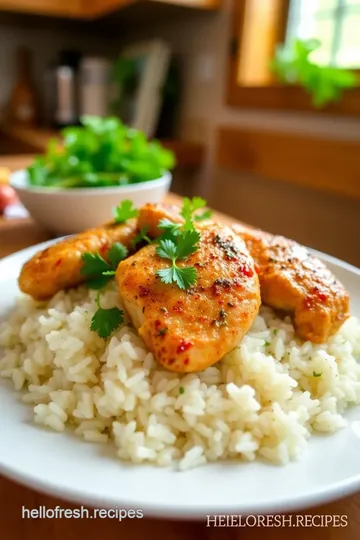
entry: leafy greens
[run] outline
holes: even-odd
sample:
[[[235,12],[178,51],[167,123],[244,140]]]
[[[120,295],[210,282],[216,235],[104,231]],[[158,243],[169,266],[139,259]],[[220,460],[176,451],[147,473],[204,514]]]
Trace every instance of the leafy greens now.
[[[27,170],[30,186],[68,189],[73,188],[85,188],[111,186],[121,186],[149,181],[160,177],[175,166],[175,158],[173,152],[163,147],[157,140],[148,141],[144,133],[126,126],[117,117],[110,117],[104,118],[92,116],[82,116],[81,121],[82,126],[68,127],[62,130],[63,142],[63,147],[59,148],[55,139],[50,141],[45,155],[37,157]]]
[[[315,39],[305,40],[295,39],[291,44],[279,46],[271,63],[271,69],[281,82],[289,84],[299,84],[311,95],[313,107],[320,108],[331,102],[336,102],[340,100],[344,90],[355,87],[358,83],[356,75],[352,71],[332,66],[325,66],[319,65],[311,60],[311,54],[321,46],[321,42]]]
[[[191,200],[185,197],[183,200],[183,205],[180,213],[184,220],[184,224],[175,223],[167,219],[160,220],[158,227],[164,231],[159,240],[159,244],[156,250],[158,257],[171,260],[171,266],[157,271],[156,273],[163,283],[168,284],[174,283],[181,289],[186,290],[196,283],[197,277],[197,272],[194,266],[178,266],[177,261],[186,259],[198,250],[198,243],[200,239],[200,233],[195,229],[194,222],[209,219],[213,213],[209,210],[204,211],[200,214],[195,214],[198,210],[203,208],[206,204],[205,200],[199,197],[194,197]]]

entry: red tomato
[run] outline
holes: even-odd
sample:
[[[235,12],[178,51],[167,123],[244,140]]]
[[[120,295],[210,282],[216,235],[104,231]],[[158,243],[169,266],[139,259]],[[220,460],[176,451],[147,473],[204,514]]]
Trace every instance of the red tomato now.
[[[17,200],[16,194],[14,190],[11,186],[7,185],[0,185],[0,214],[2,214],[7,206],[14,204]]]

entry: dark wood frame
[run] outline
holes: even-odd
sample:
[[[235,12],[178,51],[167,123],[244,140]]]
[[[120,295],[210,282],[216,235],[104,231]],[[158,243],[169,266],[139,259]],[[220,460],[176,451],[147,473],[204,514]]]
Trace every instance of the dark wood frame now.
[[[268,84],[261,86],[249,86],[239,84],[237,78],[239,62],[243,53],[242,46],[245,12],[247,3],[253,0],[233,0],[232,25],[228,72],[228,79],[226,99],[227,104],[234,107],[280,110],[306,111],[318,114],[345,115],[360,115],[360,87],[348,90],[344,93],[342,100],[338,103],[328,105],[320,109],[314,109],[310,97],[302,87],[283,85],[273,80]],[[282,42],[285,36],[287,17],[290,0],[277,0],[278,8],[269,24],[269,30],[273,38],[274,47],[277,42]],[[257,39],[264,39],[260,32]]]

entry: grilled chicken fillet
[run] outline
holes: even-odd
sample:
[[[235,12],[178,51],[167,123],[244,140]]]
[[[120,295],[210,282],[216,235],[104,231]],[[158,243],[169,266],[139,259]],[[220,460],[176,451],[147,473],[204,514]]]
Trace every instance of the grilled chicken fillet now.
[[[81,273],[82,261],[82,255],[86,252],[99,252],[104,258],[114,243],[119,242],[129,247],[132,239],[135,237],[137,229],[137,221],[133,219],[124,224],[108,224],[102,227],[91,229],[65,239],[36,254],[24,264],[18,280],[21,291],[32,296],[36,300],[47,300],[61,290],[77,286],[86,280]]]
[[[169,370],[177,372],[194,372],[202,370],[215,363],[236,346],[250,327],[260,307],[260,294],[258,277],[255,271],[253,261],[248,252],[243,241],[228,228],[213,223],[198,229],[201,235],[198,251],[179,263],[179,266],[195,266],[198,275],[196,284],[187,290],[181,290],[174,284],[164,284],[156,274],[156,270],[169,267],[169,261],[158,256],[155,245],[149,245],[119,264],[116,276],[120,295],[125,307],[144,342],[153,353],[157,361]]]
[[[296,331],[300,338],[316,343],[323,343],[336,332],[350,315],[349,296],[343,286],[322,261],[309,253],[307,249],[295,242],[281,236],[276,236],[262,231],[254,230],[238,225],[233,225],[232,229],[244,240],[249,251],[258,266],[262,302],[272,307],[292,314]]]
[[[289,239],[240,225],[234,224],[232,228],[236,235],[243,239],[249,252],[255,261],[259,275],[262,302],[270,307],[284,311],[292,315],[295,328],[299,337],[314,343],[323,343],[336,332],[350,315],[350,301],[348,293],[343,286],[322,261],[311,255],[304,247]],[[156,215],[157,223],[162,216],[180,224],[183,220],[179,213],[180,209],[175,207],[164,209],[161,217],[161,205],[146,205],[144,212],[140,211],[139,219],[145,228],[148,220],[150,227],[150,233],[159,234],[152,226],[151,216]],[[154,214],[151,213],[151,207],[154,207]]]

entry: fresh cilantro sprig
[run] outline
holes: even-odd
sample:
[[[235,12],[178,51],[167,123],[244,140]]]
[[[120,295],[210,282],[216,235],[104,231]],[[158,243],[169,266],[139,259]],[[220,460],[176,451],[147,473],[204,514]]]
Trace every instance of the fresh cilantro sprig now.
[[[180,289],[185,290],[187,289],[195,283],[197,278],[197,273],[195,267],[179,267],[175,262],[184,258],[198,249],[197,246],[192,245],[189,253],[183,252],[179,254],[178,247],[171,239],[166,239],[160,241],[160,246],[157,247],[156,251],[159,256],[171,260],[171,265],[169,268],[159,269],[156,273],[161,279],[163,283],[168,284],[175,283]]]
[[[109,309],[102,308],[100,304],[100,293],[98,292],[97,296],[96,301],[98,308],[93,317],[91,321],[90,329],[98,334],[102,338],[106,338],[110,336],[112,332],[118,328],[124,321],[124,312],[118,308],[114,307]]]
[[[185,290],[194,285],[197,279],[197,271],[193,266],[185,267],[178,266],[177,261],[184,260],[198,250],[198,243],[200,239],[200,234],[195,228],[193,221],[196,210],[204,207],[206,203],[203,199],[196,197],[191,200],[187,198],[184,199],[181,214],[185,222],[184,224],[174,223],[167,219],[162,219],[159,223],[158,227],[164,231],[160,239],[156,252],[159,257],[171,260],[171,266],[157,271],[156,273],[160,278],[163,283],[168,284],[175,283],[180,289]],[[198,218],[206,220],[209,213],[205,212]],[[207,217],[202,217],[205,213]]]
[[[81,273],[86,279],[87,286],[91,289],[101,289],[110,281],[115,274],[118,265],[128,254],[128,249],[122,243],[114,243],[107,254],[108,262],[97,252],[95,253],[87,252],[82,255],[82,260],[83,264],[81,268]]]
[[[60,132],[62,141],[52,140],[44,154],[36,158],[28,169],[29,184],[35,186],[62,189],[107,187],[112,186],[123,186],[142,183],[162,177],[165,172],[173,170],[176,164],[176,155],[156,140],[150,140],[145,133],[125,124],[115,116],[102,117],[94,116],[81,116],[80,125],[67,127]]]
[[[132,239],[131,243],[132,247],[135,247],[142,242],[145,241],[149,244],[153,242],[152,241],[147,235],[148,229],[148,227],[143,227],[145,228],[142,228],[134,239]]]
[[[113,212],[114,218],[114,222],[117,224],[125,223],[127,220],[137,216],[139,212],[134,206],[133,208],[133,203],[131,200],[125,199],[115,208]]]
[[[122,260],[128,256],[128,249],[122,243],[114,243],[108,252],[106,261],[98,252],[95,253],[87,252],[82,255],[82,260],[83,264],[81,269],[81,273],[86,279],[86,283],[89,288],[97,290],[102,289],[114,277],[117,267]],[[91,321],[90,329],[95,332],[102,338],[106,338],[119,326],[124,322],[123,311],[116,307],[109,309],[105,309],[100,306],[100,294],[98,291],[97,301],[98,308]]]
[[[157,244],[161,242],[161,240],[170,239],[176,242],[176,237],[182,234],[182,224],[173,222],[166,218],[164,218],[159,221],[158,228],[164,232],[156,239]]]
[[[206,202],[203,198],[199,197],[193,197],[191,201],[189,198],[185,197],[183,201],[183,206],[180,214],[185,220],[184,230],[189,230],[193,229],[193,220],[197,221],[197,222],[208,219],[212,216],[211,210],[206,210],[200,214],[194,214],[199,210],[206,206]]]

